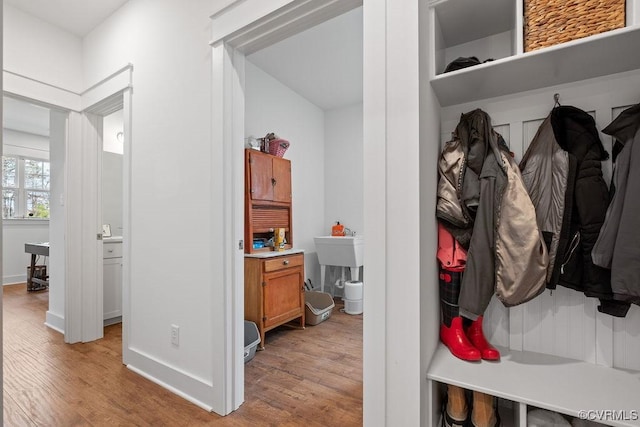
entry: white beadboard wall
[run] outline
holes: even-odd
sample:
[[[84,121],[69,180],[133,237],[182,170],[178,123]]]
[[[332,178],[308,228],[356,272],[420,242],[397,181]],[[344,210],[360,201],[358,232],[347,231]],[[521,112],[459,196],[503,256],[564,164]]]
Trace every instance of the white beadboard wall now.
[[[599,303],[597,299],[587,298],[581,293],[559,286],[553,293],[548,290],[530,302],[508,309],[494,297],[485,314],[485,332],[493,343],[513,349],[550,354],[623,369],[640,370],[640,307],[632,306],[626,318],[621,319],[599,313],[597,307]],[[541,123],[554,106],[553,95],[559,93],[561,105],[573,105],[586,111],[594,117],[599,131],[606,126],[626,108],[640,101],[640,71],[632,71],[604,79],[596,79],[487,100],[444,108],[441,115],[441,143],[447,141],[458,122],[461,114],[480,107],[491,116],[494,127],[502,135],[519,162]],[[603,162],[603,173],[608,184],[611,176],[611,160]],[[611,138],[601,133],[601,139],[607,151],[611,153]]]

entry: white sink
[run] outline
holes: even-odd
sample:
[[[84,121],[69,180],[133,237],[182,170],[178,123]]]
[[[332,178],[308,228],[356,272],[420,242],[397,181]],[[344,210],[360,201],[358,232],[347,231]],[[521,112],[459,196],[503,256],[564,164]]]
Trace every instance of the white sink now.
[[[364,240],[363,236],[322,236],[318,237],[314,237],[314,240],[318,255],[320,265],[328,265],[348,267],[359,267],[363,265],[364,245]]]
[[[321,272],[321,291],[324,291],[325,274],[327,265],[345,267],[349,267],[351,272],[351,278],[354,282],[359,280],[359,267],[363,265],[364,255],[364,240],[363,236],[320,236],[314,238],[316,248]],[[343,279],[344,277],[344,267],[343,269]]]

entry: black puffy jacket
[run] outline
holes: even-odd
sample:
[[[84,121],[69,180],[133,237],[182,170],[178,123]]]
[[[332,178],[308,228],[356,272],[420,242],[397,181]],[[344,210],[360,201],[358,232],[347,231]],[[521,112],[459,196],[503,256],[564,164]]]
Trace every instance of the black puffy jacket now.
[[[553,109],[550,117],[555,139],[562,149],[569,153],[569,167],[567,189],[562,231],[560,235],[560,246],[563,248],[559,274],[554,277],[558,279],[549,283],[548,287],[553,289],[557,284],[583,292],[586,296],[599,298],[601,302],[598,311],[623,318],[626,314],[630,305],[613,300],[610,277],[610,271],[593,264],[591,252],[604,221],[609,201],[608,189],[602,174],[601,162],[609,157],[600,140],[593,117],[578,108],[570,106],[560,106]]]

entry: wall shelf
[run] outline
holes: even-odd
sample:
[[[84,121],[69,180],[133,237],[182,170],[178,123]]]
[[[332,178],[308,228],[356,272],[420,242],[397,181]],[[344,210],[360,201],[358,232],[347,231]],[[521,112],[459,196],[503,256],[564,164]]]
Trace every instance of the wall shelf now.
[[[431,84],[442,107],[454,105],[572,82],[630,71],[640,68],[640,56],[629,52],[636,52],[640,43],[640,25],[611,31],[543,49],[517,55],[437,76],[431,79]]]
[[[462,44],[514,29],[514,19],[516,15],[516,3],[512,0],[485,0],[481,2],[474,0],[457,0],[453,1],[435,1],[430,4],[436,14],[439,31],[444,46],[449,47]],[[492,25],[486,25],[489,21]]]
[[[609,410],[626,415],[626,418],[636,418],[639,413],[638,400],[640,393],[640,372],[616,369],[565,358],[537,353],[514,351],[501,348],[502,360],[498,362],[482,362],[476,363],[466,362],[454,357],[444,345],[440,343],[433,357],[427,373],[428,379],[486,393],[512,401],[577,417],[581,410]],[[608,420],[603,422],[616,426],[640,426],[640,419],[628,419],[624,420]]]

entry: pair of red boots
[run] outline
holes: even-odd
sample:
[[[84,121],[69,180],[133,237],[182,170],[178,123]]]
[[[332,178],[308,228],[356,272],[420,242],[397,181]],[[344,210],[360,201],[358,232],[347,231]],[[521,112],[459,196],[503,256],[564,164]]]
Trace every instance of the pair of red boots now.
[[[500,352],[488,342],[484,335],[482,327],[483,316],[480,316],[467,327],[463,326],[463,318],[459,316],[452,318],[451,324],[448,328],[444,323],[441,324],[440,333],[440,339],[449,349],[453,355],[463,360],[470,361],[478,361],[482,359],[492,361],[496,361],[500,359]]]

